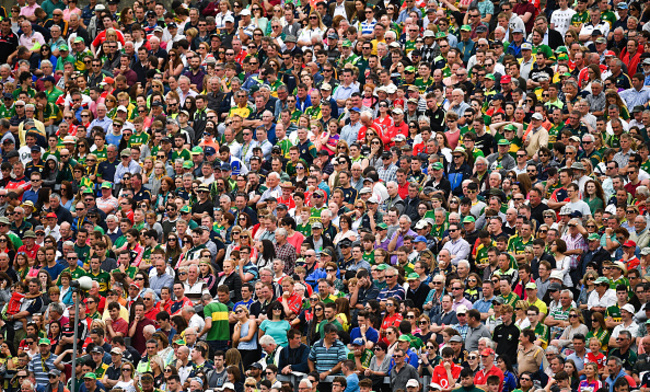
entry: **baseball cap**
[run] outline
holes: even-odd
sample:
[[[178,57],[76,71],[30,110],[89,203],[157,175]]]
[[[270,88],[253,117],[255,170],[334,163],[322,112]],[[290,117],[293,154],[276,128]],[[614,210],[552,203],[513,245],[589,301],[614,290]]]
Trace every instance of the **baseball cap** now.
[[[598,277],[594,282],[594,284],[601,285],[599,284],[604,284],[609,285],[610,283],[609,279],[607,277],[601,276],[602,277]]]
[[[636,248],[636,242],[635,242],[631,240],[627,240],[623,245],[623,247]]]
[[[419,386],[419,382],[415,379],[409,379],[406,384],[407,389],[408,388],[411,387],[418,388]]]
[[[588,237],[588,241],[600,241],[600,236],[596,233],[591,233]]]

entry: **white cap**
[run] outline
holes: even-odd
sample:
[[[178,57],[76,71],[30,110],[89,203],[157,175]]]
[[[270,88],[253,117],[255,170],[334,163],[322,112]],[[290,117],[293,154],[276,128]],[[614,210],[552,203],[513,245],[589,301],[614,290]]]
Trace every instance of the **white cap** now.
[[[421,220],[417,222],[415,226],[415,229],[420,230],[426,228],[427,228],[428,224],[429,223],[424,220]]]
[[[467,314],[468,310],[468,308],[464,305],[459,305],[456,310],[456,314]]]
[[[128,112],[127,108],[123,105],[121,105],[117,107],[117,112],[123,111],[122,112],[128,113]]]
[[[397,92],[397,87],[392,83],[385,87],[387,93],[389,94],[393,94]]]
[[[379,202],[378,198],[374,195],[370,197],[367,202],[370,203],[375,204],[379,204]]]
[[[564,281],[562,272],[557,270],[553,270],[550,275],[550,279],[557,279],[561,281]]]
[[[418,380],[414,379],[410,379],[406,384],[406,387],[413,387],[417,388],[419,387],[419,383]]]
[[[226,23],[231,22],[229,23],[234,23],[234,18],[230,15],[226,15],[228,16],[224,17],[223,22]]]
[[[217,388],[217,390],[222,391],[226,390],[224,389],[229,389],[235,391],[235,387],[233,383],[229,382],[225,382],[221,388]]]
[[[251,15],[251,11],[249,9],[245,9],[240,12],[240,16],[249,16]]]
[[[625,310],[633,315],[636,313],[635,310],[634,306],[628,303],[621,307],[621,310]]]

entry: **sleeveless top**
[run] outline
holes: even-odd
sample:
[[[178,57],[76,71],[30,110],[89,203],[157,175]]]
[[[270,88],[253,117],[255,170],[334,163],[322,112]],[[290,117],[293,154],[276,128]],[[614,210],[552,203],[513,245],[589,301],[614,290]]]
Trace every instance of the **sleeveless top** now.
[[[240,340],[237,348],[240,350],[257,350],[257,331],[253,338],[249,341],[244,342]],[[240,332],[240,338],[244,338],[248,335],[250,326],[249,327],[250,320],[242,325]]]

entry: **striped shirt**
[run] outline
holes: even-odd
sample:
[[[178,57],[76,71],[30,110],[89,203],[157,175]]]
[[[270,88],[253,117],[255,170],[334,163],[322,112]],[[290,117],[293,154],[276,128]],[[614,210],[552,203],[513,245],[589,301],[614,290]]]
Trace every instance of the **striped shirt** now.
[[[49,381],[47,373],[51,370],[56,368],[54,362],[57,358],[57,356],[51,353],[47,359],[42,359],[41,355],[37,353],[30,362],[28,367],[29,371],[34,373],[36,383],[44,387],[46,387],[49,383]]]
[[[335,367],[338,363],[347,359],[345,347],[341,341],[337,340],[334,343],[328,350],[324,343],[324,339],[321,339],[314,344],[309,355],[309,360],[314,361],[315,369],[319,374],[325,372]]]

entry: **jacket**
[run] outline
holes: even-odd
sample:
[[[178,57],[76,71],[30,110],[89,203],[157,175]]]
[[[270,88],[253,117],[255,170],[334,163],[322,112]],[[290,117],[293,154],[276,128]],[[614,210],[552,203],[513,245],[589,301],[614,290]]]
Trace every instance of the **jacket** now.
[[[310,349],[307,345],[301,343],[299,347],[295,349],[290,348],[290,346],[286,346],[281,350],[278,362],[278,369],[282,369],[288,365],[291,365],[291,370],[304,373],[309,373],[308,360]]]

